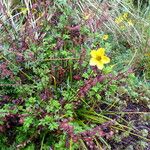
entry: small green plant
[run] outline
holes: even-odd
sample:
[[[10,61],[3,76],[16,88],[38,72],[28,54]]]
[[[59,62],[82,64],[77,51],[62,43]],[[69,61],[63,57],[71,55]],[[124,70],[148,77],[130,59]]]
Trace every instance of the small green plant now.
[[[17,149],[30,150],[69,150],[88,149],[92,150],[103,149],[140,149],[149,148],[148,129],[149,118],[148,114],[150,107],[149,100],[150,98],[148,60],[147,51],[143,58],[139,59],[137,64],[135,60],[143,52],[136,54],[144,43],[140,28],[136,28],[136,18],[134,13],[127,3],[114,1],[100,3],[91,1],[80,2],[63,0],[51,1],[21,1],[17,4],[16,1],[9,2],[4,0],[0,4],[2,8],[0,23],[2,37],[0,37],[0,122],[0,149],[13,150]],[[139,75],[136,70],[140,69],[140,64],[145,68],[144,75]],[[118,9],[113,8],[117,3]],[[133,38],[130,38],[132,34]]]

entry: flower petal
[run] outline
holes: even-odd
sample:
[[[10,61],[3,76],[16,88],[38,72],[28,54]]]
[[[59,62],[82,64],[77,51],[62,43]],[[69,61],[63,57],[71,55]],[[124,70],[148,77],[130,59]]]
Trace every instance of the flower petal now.
[[[97,51],[96,50],[92,50],[90,54],[91,54],[91,57],[96,58],[97,54]]]
[[[104,56],[105,52],[105,49],[103,48],[99,48],[97,51],[97,55],[100,56]]]
[[[110,58],[106,56],[103,56],[101,61],[105,64],[109,63],[110,62]]]
[[[99,67],[97,68],[101,70],[105,67],[104,66],[102,62],[98,62],[97,67]]]
[[[93,66],[97,65],[98,63],[98,62],[95,58],[91,58],[90,61],[90,65]]]

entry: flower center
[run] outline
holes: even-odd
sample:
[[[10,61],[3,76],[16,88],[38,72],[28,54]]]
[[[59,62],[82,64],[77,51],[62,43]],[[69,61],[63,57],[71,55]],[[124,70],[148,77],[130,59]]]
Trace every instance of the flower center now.
[[[96,59],[99,61],[101,61],[102,57],[101,59],[101,56],[97,56]]]

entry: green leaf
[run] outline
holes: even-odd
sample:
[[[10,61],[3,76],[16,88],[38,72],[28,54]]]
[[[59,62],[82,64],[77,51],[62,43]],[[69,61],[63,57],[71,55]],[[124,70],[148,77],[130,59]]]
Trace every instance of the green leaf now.
[[[84,72],[82,76],[83,77],[87,79],[89,78],[89,74],[86,72]]]

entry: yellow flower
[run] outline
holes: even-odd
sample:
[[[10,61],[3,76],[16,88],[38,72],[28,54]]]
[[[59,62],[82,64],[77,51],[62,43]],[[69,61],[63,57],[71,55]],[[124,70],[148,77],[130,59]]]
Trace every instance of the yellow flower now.
[[[128,15],[127,11],[126,13],[123,14],[123,18],[126,19],[127,19]]]
[[[119,24],[124,20],[122,16],[120,16],[115,19],[115,23]]]
[[[20,9],[21,13],[23,13],[25,16],[26,14],[28,10],[29,9],[23,7]]]
[[[125,30],[126,29],[125,25],[121,25],[120,28],[121,30]]]
[[[105,40],[109,39],[108,38],[108,35],[106,34],[104,35],[103,35],[102,39]]]
[[[86,20],[87,20],[93,17],[94,14],[90,11],[85,12],[87,11],[85,11],[83,14],[83,19]]]
[[[131,19],[127,21],[130,26],[133,26],[133,23]]]
[[[90,52],[92,58],[90,60],[90,65],[93,66],[97,66],[98,68],[98,69],[102,70],[104,68],[104,64],[106,64],[110,62],[110,58],[106,56],[105,55],[105,49],[104,48],[100,48],[97,50],[92,50],[91,53]]]
[[[86,21],[87,20],[89,19],[91,15],[89,14],[88,14],[83,17]]]
[[[145,53],[145,56],[150,56],[150,53]]]

